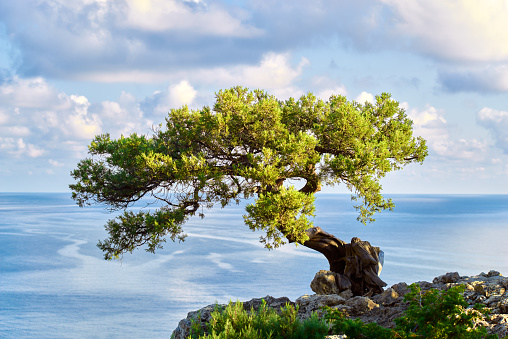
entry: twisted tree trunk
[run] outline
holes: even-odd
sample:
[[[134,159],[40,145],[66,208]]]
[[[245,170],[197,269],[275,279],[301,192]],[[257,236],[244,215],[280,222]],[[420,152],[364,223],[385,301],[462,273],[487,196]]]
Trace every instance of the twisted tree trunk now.
[[[353,238],[349,244],[324,231],[319,227],[314,227],[306,231],[309,238],[303,245],[319,252],[325,256],[329,263],[331,271],[339,275],[339,281],[349,280],[351,284],[351,289],[354,295],[371,295],[381,293],[386,283],[379,278],[383,262],[383,252],[377,247],[371,246],[369,242],[360,240],[359,238]]]

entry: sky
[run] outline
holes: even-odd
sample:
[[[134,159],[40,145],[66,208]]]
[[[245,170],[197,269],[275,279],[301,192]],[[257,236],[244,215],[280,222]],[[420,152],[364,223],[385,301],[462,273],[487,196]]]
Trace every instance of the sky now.
[[[87,157],[87,147],[95,134],[110,133],[114,138],[136,132],[149,135],[152,127],[162,123],[170,109],[186,105],[195,109],[212,105],[216,91],[238,85],[254,89],[263,89],[282,100],[311,92],[326,100],[332,94],[340,94],[359,102],[372,101],[375,95],[387,92],[400,103],[414,123],[414,133],[427,139],[429,155],[423,164],[412,164],[399,171],[388,174],[382,181],[384,193],[463,194],[508,194],[508,0],[294,0],[290,1],[244,0],[18,0],[0,2],[0,192],[67,192],[72,180],[70,173],[80,159]],[[340,185],[337,192],[348,192]]]

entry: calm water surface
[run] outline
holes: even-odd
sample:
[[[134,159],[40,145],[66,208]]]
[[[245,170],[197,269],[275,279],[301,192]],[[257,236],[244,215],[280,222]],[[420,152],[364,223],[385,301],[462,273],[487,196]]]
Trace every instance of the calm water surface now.
[[[204,219],[191,219],[185,228],[189,236],[184,243],[169,243],[155,255],[140,250],[125,255],[122,261],[104,261],[96,243],[107,236],[102,225],[114,216],[97,207],[78,208],[67,194],[14,194],[2,193],[0,199],[0,338],[168,338],[180,319],[190,311],[217,301],[222,303],[232,300],[247,300],[268,295],[287,296],[293,300],[304,294],[312,294],[309,283],[318,269],[327,269],[327,263],[323,256],[301,246],[288,245],[274,251],[265,250],[258,241],[260,234],[249,231],[242,221],[243,207],[236,206],[210,211]],[[356,222],[356,214],[348,195],[317,195],[317,215],[314,223],[347,242],[356,235],[385,251],[385,264],[381,277],[390,285],[401,281],[410,282],[429,279],[447,272],[457,271],[462,275],[471,275],[492,269],[508,275],[508,195],[394,195],[395,211],[378,214],[376,223],[364,226]]]

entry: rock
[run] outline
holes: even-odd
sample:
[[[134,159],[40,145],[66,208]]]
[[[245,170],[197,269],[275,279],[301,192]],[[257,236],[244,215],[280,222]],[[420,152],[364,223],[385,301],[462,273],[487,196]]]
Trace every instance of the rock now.
[[[500,272],[494,270],[490,270],[486,275],[484,272],[480,273],[481,276],[488,277],[502,276]]]
[[[442,283],[440,284],[449,283],[456,283],[461,278],[458,272],[449,272],[444,275],[437,277],[433,279],[433,283]]]
[[[354,296],[352,291],[350,290],[352,289],[348,289],[338,294],[342,297],[347,300],[348,299],[352,298]]]
[[[427,290],[433,288],[435,285],[429,282],[424,281],[420,281],[415,283],[418,284],[422,290]]]
[[[192,321],[200,321],[201,328],[205,329],[207,324],[211,318],[211,313],[213,312],[215,305],[209,305],[197,311],[189,312],[186,318],[180,321],[177,327],[173,332],[171,338],[178,339],[185,339],[189,336],[191,327]]]
[[[410,290],[408,286],[405,282],[401,282],[397,284],[396,284],[391,287],[395,292],[397,292],[400,297],[402,297],[406,295],[406,294],[410,292]]]
[[[351,309],[351,315],[358,315],[363,314],[370,311],[376,307],[380,306],[377,304],[369,298],[367,297],[357,296],[355,297],[350,299],[346,301],[346,306],[349,306]]]
[[[398,292],[394,289],[392,288],[388,288],[380,294],[375,296],[372,298],[376,303],[381,304],[384,306],[391,305],[397,302],[402,300],[402,297],[400,297]]]
[[[485,285],[477,284],[474,286],[474,290],[476,294],[479,294],[483,296],[488,296],[488,292]]]
[[[366,323],[375,322],[380,325],[392,329],[395,325],[393,320],[401,316],[408,306],[402,299],[410,290],[406,283],[399,283],[392,286],[381,293],[372,297],[358,296],[354,297],[350,289],[345,289],[339,293],[331,294],[323,294],[305,295],[297,299],[295,303],[299,308],[298,315],[300,319],[307,319],[314,311],[320,316],[324,315],[323,306],[344,310],[350,318],[359,319]],[[462,277],[456,272],[449,273],[435,278],[432,283],[423,281],[417,283],[424,291],[433,288],[441,290],[446,290],[453,286],[462,285],[466,287],[463,295],[471,309],[478,302],[483,303],[492,314],[483,317],[476,322],[477,326],[485,326],[489,333],[496,334],[502,337],[508,335],[508,278],[503,276],[498,271],[491,271],[487,273],[482,273],[476,276]],[[173,333],[175,339],[187,338],[192,318],[200,321],[203,328],[210,317],[214,305],[209,305],[198,311],[190,312],[187,317],[181,321]],[[250,311],[251,307],[256,310],[264,299],[269,307],[279,309],[287,303],[294,305],[287,297],[276,298],[267,296],[263,298],[253,299],[244,303],[244,308]],[[320,271],[322,277],[330,277],[321,279],[334,281],[326,271]],[[339,335],[333,338],[344,338]]]
[[[324,294],[322,295],[331,294],[337,294],[343,291],[351,288],[351,283],[348,278],[342,275],[330,271],[324,270],[320,270],[315,276],[310,285],[311,289],[317,294]]]
[[[296,304],[289,299],[290,298],[285,297],[275,298],[271,296],[268,295],[263,298],[258,298],[252,299],[249,301],[243,303],[243,305],[244,309],[250,311],[252,307],[255,311],[256,310],[261,306],[263,300],[266,302],[267,306],[275,309],[278,310],[282,307],[286,306],[286,304],[288,304],[293,306]]]
[[[504,324],[508,323],[508,315],[500,314],[495,314],[490,317],[490,323],[495,324]]]
[[[227,305],[213,304],[215,305],[209,305],[197,311],[189,312],[186,318],[180,321],[177,327],[173,332],[171,339],[187,339],[190,333],[191,324],[193,320],[200,322],[201,328],[206,329],[206,325],[211,319],[211,314],[215,307],[223,307]],[[287,304],[296,305],[286,297],[275,298],[268,295],[263,298],[255,298],[243,303],[244,309],[248,311],[252,309],[257,310],[261,305],[263,300],[266,302],[267,306],[279,310]]]
[[[346,301],[344,298],[336,294],[323,295],[315,294],[313,295],[305,295],[298,298],[295,302],[299,307],[299,316],[303,319],[309,318],[313,312],[318,312],[318,316],[319,315],[323,314],[322,309],[327,306],[332,307],[339,305],[344,305]]]
[[[499,304],[498,306],[499,308],[499,313],[504,314],[508,314],[508,296],[507,298],[505,294],[504,298],[505,297]]]

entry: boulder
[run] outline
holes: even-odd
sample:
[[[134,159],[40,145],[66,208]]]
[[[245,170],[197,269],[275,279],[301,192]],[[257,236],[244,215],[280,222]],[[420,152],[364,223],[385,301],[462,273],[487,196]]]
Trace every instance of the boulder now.
[[[378,304],[373,301],[369,298],[367,297],[357,296],[350,299],[346,302],[346,306],[350,307],[351,312],[350,315],[359,315],[364,314],[379,306]]]
[[[243,305],[244,309],[249,311],[250,309],[258,310],[262,303],[264,299],[264,301],[268,307],[278,310],[283,307],[287,304],[294,306],[295,306],[295,303],[290,300],[289,298],[285,297],[275,298],[271,296],[268,295],[263,298],[258,298],[252,299],[243,303]]]
[[[173,332],[171,338],[174,339],[185,339],[189,336],[192,322],[199,322],[201,327],[201,328],[205,329],[207,324],[211,318],[211,313],[213,312],[215,305],[208,305],[197,311],[193,311],[188,313],[187,318],[181,320],[178,324],[177,328]]]
[[[324,270],[320,270],[315,276],[310,285],[313,292],[324,295],[331,294],[338,294],[343,291],[347,290],[351,288],[351,283],[347,277],[343,275],[330,271]]]
[[[456,283],[461,278],[458,272],[451,272],[444,275],[442,275],[433,279],[433,283],[438,283],[442,284],[447,283]]]
[[[318,312],[318,315],[321,315],[324,307],[334,307],[338,305],[343,305],[346,303],[346,299],[339,295],[335,294],[322,295],[318,294],[312,295],[305,295],[300,297],[296,299],[295,303],[299,308],[298,312],[300,317],[303,319],[309,318],[313,312]]]
[[[410,290],[408,286],[405,282],[401,282],[399,283],[394,285],[390,288],[392,289],[401,297],[405,296],[406,294],[410,292]]]
[[[400,297],[398,292],[393,288],[389,288],[385,290],[380,294],[373,297],[372,298],[375,302],[384,306],[394,305],[397,301],[398,302],[402,301],[402,297]]]

